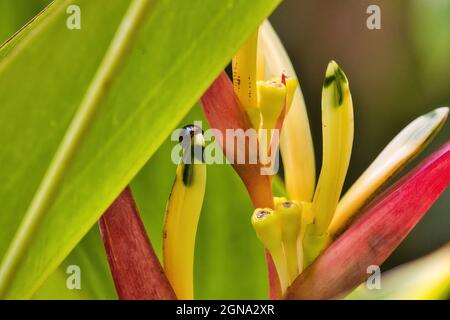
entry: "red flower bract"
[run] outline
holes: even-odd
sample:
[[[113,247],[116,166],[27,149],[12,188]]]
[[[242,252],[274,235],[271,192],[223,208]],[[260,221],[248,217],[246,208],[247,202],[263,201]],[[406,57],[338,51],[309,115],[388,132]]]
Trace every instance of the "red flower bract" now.
[[[118,197],[99,220],[99,225],[110,267],[118,295],[121,300],[168,299],[176,299],[175,295],[165,275],[162,267],[153,249],[137,210],[130,188],[128,186]]]

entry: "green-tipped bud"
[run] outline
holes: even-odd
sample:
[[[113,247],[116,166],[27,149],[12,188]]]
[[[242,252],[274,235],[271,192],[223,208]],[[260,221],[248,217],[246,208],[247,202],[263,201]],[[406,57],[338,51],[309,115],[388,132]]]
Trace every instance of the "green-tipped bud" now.
[[[307,215],[312,224],[308,225],[303,239],[304,261],[305,267],[315,259],[326,245],[328,227],[336,210],[349,164],[352,147],[354,130],[353,107],[348,81],[344,73],[335,62],[331,61],[328,65],[322,91],[322,117],[323,155],[322,166],[311,207],[308,211]]]
[[[323,158],[321,172],[318,181],[313,201],[312,208],[315,218],[316,230],[320,236],[326,232],[337,206],[349,164],[352,148],[354,130],[353,111],[353,106],[348,81],[344,73],[334,61],[331,61],[327,68],[322,94]]]
[[[335,61],[331,61],[328,65],[323,85],[323,93],[322,98],[324,102],[337,107],[342,105],[344,101],[349,95],[349,87],[347,78],[344,73],[340,68]]]

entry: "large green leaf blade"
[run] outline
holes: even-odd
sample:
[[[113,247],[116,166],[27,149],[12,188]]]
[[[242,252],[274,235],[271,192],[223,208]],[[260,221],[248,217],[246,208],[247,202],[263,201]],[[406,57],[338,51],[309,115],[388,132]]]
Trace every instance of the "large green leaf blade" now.
[[[47,5],[52,0],[36,0],[32,1],[26,0],[5,0],[0,2],[0,43],[2,43],[8,39],[29,20]]]
[[[104,252],[103,244],[100,237],[98,228],[95,224],[89,232],[59,267],[47,279],[42,287],[33,295],[33,299],[112,299],[117,296],[115,290]],[[24,37],[28,31],[33,30],[33,24],[42,19],[48,14],[47,10],[40,12],[52,0],[36,0],[31,3],[27,0],[6,0],[0,2],[0,42],[9,41],[8,50],[3,50],[1,54],[6,55],[8,51],[13,49],[15,43],[20,43],[20,38]],[[80,267],[83,272],[81,278],[82,282],[81,289],[68,290],[66,283],[69,275],[66,268],[75,264]],[[22,28],[26,29],[20,31],[20,36],[11,37],[17,30]]]
[[[155,1],[150,15],[143,23],[132,49],[101,104],[99,113],[75,155],[73,162],[64,174],[64,182],[36,233],[26,256],[20,261],[6,298],[28,298],[68,254],[118,194],[146,162],[227,62],[243,41],[270,12],[279,1],[274,0],[258,3],[234,0],[217,2],[191,1],[160,1]],[[0,236],[0,256],[3,256],[77,108],[102,58],[125,11],[127,3],[120,1],[109,1],[107,6],[101,1],[57,1],[49,8],[45,18],[34,25],[35,29],[27,33],[0,61],[0,94],[2,101],[0,112],[0,155],[2,184],[0,188],[0,200],[3,204],[0,225],[7,226]],[[65,26],[67,15],[64,8],[73,3],[79,4],[82,14],[82,30],[68,30]]]

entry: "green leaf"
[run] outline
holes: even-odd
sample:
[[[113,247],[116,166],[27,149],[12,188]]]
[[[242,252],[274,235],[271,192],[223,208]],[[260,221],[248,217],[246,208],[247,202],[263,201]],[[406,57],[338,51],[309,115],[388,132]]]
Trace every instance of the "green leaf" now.
[[[407,30],[412,49],[416,58],[414,67],[417,73],[416,76],[420,85],[427,87],[427,93],[431,96],[440,92],[447,92],[450,77],[448,63],[448,59],[450,48],[449,34],[450,26],[450,19],[448,19],[450,12],[450,2],[446,0],[431,0],[427,1],[413,0],[408,3],[407,11],[409,16]],[[433,86],[429,86],[430,81],[434,81],[436,79],[440,79]]]
[[[34,218],[32,228],[22,225],[20,238],[14,236],[51,162],[66,131],[92,82],[127,8],[128,2],[118,1],[80,0],[76,1],[56,1],[26,29],[26,33],[0,49],[0,94],[2,101],[0,112],[0,164],[2,213],[0,217],[0,225],[8,226],[0,235],[0,256],[4,258],[7,249],[13,239],[20,249],[19,255],[10,250],[7,262],[16,266],[11,276],[0,278],[4,291],[2,296],[8,298],[26,298],[31,296],[81,239],[113,200],[158,148],[173,128],[184,116],[242,43],[279,1],[274,0],[255,3],[241,0],[215,1],[153,1],[150,12],[129,44],[129,48],[116,71],[111,75],[110,84],[94,104],[99,110],[97,115],[89,119],[91,123],[85,123],[85,135],[73,149],[73,156],[68,156],[66,170],[59,170],[60,178],[52,181],[56,191],[45,193],[45,187],[39,191],[47,196],[47,210]],[[82,30],[66,29],[66,7],[75,2],[81,8]]]
[[[52,0],[35,0],[31,1],[27,0],[4,0],[0,2],[0,43],[2,43],[12,36],[15,32],[21,28],[29,20],[47,5]]]

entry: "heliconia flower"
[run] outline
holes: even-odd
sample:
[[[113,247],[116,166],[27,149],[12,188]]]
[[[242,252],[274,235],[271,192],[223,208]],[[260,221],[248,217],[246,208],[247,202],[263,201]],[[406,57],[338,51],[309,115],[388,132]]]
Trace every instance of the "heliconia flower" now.
[[[279,223],[270,223],[272,227],[281,230],[263,233],[273,239],[261,237],[256,218],[259,212],[270,212],[262,217],[278,215],[276,207],[263,198],[268,196],[270,180],[265,180],[265,195],[256,194],[261,175],[249,165],[234,166],[247,188],[256,209],[252,220],[258,235],[274,259],[278,276],[271,274],[275,268],[269,264],[269,279],[272,287],[277,277],[280,288],[271,288],[271,298],[279,298],[285,291],[288,298],[332,298],[356,286],[366,278],[367,257],[374,254],[375,262],[382,263],[396,247],[449,183],[448,172],[448,161],[444,161],[433,172],[430,166],[424,165],[420,177],[430,183],[427,191],[440,190],[427,198],[427,192],[408,194],[407,188],[390,189],[390,203],[402,200],[404,209],[410,211],[404,214],[398,224],[391,222],[390,228],[374,223],[384,214],[384,223],[396,214],[392,207],[386,205],[385,211],[372,211],[363,207],[397,171],[422,150],[444,124],[448,114],[448,108],[442,107],[418,118],[400,132],[341,199],[342,188],[350,161],[353,138],[353,109],[349,81],[340,67],[333,60],[327,67],[322,92],[323,154],[322,166],[317,184],[315,178],[314,154],[306,111],[300,89],[296,88],[289,101],[286,94],[284,111],[288,110],[282,121],[280,146],[283,162],[288,200],[300,206],[301,216],[298,226],[296,247],[297,255],[297,266],[289,270],[297,270],[299,276],[294,280],[287,270],[292,259],[287,252],[293,252],[281,241],[284,231]],[[205,113],[211,127],[224,131],[228,128],[236,128],[237,123],[244,123],[255,126],[264,122],[264,114],[280,114],[277,101],[261,106],[260,91],[252,89],[267,78],[274,79],[281,74],[288,79],[297,79],[289,59],[276,34],[268,22],[264,22],[259,31],[259,35],[253,34],[247,44],[243,46],[233,60],[234,99],[231,85],[224,85],[226,74],[222,73],[206,92],[202,100]],[[342,262],[340,279],[327,279],[340,284],[327,291],[318,284],[326,285],[323,275],[342,254],[336,251],[344,247],[355,262]],[[399,241],[386,241],[383,245],[372,239],[379,239],[375,231],[385,227],[387,240],[391,237]],[[348,279],[346,264],[350,266],[360,266],[362,271],[354,278]],[[368,210],[374,222],[367,221],[351,224],[357,214],[365,215]],[[356,231],[349,232],[357,227],[364,232],[364,237],[354,240]],[[224,94],[233,105],[224,106]],[[427,203],[429,206],[415,207],[415,202]],[[350,224],[350,230],[333,242]],[[413,173],[407,176],[416,182],[418,178]],[[441,179],[431,178],[434,174],[440,175]],[[226,114],[231,108],[233,116]],[[358,247],[367,249],[359,252]],[[226,154],[226,144],[222,145]]]
[[[349,168],[354,134],[353,112],[359,109],[353,106],[349,79],[335,61],[331,61],[326,69],[322,90],[323,159],[317,184],[313,146],[306,109],[297,76],[285,51],[270,23],[265,21],[236,54],[232,62],[233,80],[223,71],[201,97],[204,112],[211,128],[216,129],[216,139],[244,184],[255,209],[250,220],[258,237],[266,249],[270,299],[331,299],[344,297],[368,277],[367,268],[384,262],[422,217],[450,183],[450,141],[444,145],[389,188],[378,194],[387,181],[423,149],[445,123],[449,111],[448,107],[441,107],[419,117],[398,133],[348,191],[342,196],[342,188]],[[100,228],[119,297],[123,299],[169,299],[173,298],[190,299],[194,298],[193,267],[195,237],[206,184],[206,165],[198,158],[193,164],[180,163],[177,168],[175,182],[167,204],[163,254],[165,274],[151,247],[129,190],[125,190],[102,217]],[[445,282],[446,289],[449,285],[449,273],[439,268],[439,273],[426,284],[419,278],[416,283],[423,289],[416,297],[424,297],[443,289],[437,282]],[[266,158],[273,160],[279,149],[282,153],[284,181],[272,174],[263,174],[262,169],[267,167]],[[257,145],[238,143],[236,135],[229,137],[226,132],[231,129],[243,132],[251,129],[257,131]],[[193,145],[203,146],[203,139],[193,127],[187,126]],[[239,150],[247,158],[256,154],[257,163],[235,161]],[[448,253],[448,246],[433,258],[425,258],[427,262],[442,261]],[[275,184],[286,190],[286,195],[273,194],[272,188]],[[138,254],[130,257],[126,254],[127,246],[133,247]],[[358,298],[360,288],[347,298]],[[138,287],[138,283],[147,281],[146,285]],[[414,266],[407,270],[418,270]],[[402,267],[393,272],[401,272]]]

